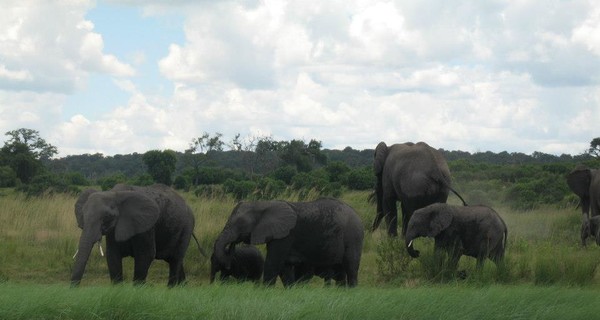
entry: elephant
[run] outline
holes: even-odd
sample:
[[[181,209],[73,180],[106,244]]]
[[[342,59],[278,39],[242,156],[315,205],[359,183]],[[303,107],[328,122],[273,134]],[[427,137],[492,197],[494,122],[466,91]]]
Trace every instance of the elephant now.
[[[415,211],[408,224],[405,240],[406,247],[411,246],[414,239],[421,237],[434,237],[434,250],[437,254],[441,250],[447,251],[450,256],[450,267],[455,269],[461,256],[465,255],[477,258],[477,268],[481,269],[486,258],[492,260],[497,265],[501,262],[504,256],[507,238],[507,227],[500,215],[490,207],[480,205],[474,206],[458,206],[441,203],[436,203]],[[419,250],[414,250],[410,256],[415,258],[419,256]]]
[[[123,282],[122,258],[129,256],[134,257],[134,270],[133,281],[137,284],[144,283],[150,266],[154,259],[164,259],[169,265],[169,273],[168,286],[172,287],[185,281],[183,262],[194,228],[195,220],[191,209],[182,198],[170,187],[160,184],[144,187],[131,186],[120,184],[108,191],[101,191],[89,189],[82,192],[75,204],[75,213],[78,226],[82,229],[71,277],[71,283],[74,287],[80,284],[89,257],[94,244],[101,241],[104,235],[106,240],[106,257],[110,278],[113,283]]]
[[[594,237],[597,245],[600,246],[600,215],[599,215],[592,217],[588,219],[590,220],[584,221],[582,229],[585,229],[589,231],[586,234],[584,239],[581,239],[584,241],[590,236]]]
[[[377,213],[371,229],[376,230],[384,217],[388,228],[387,232],[391,236],[397,236],[397,201],[400,201],[402,212],[402,236],[406,233],[407,225],[414,211],[434,203],[446,203],[450,191],[453,191],[462,201],[466,205],[461,196],[451,188],[450,170],[442,154],[424,142],[396,144],[388,147],[384,142],[380,142],[375,149],[374,158],[374,171],[377,178],[375,193],[377,204]],[[412,252],[412,246],[407,249]]]
[[[586,244],[586,239],[591,235],[590,224],[589,222],[590,218],[600,215],[600,170],[596,169],[591,169],[583,165],[579,165],[567,175],[567,183],[570,188],[580,199],[580,204],[582,212],[581,242],[584,247]]]
[[[226,267],[231,265],[233,258],[227,247],[242,242],[255,245],[266,243],[267,250],[263,275],[263,282],[266,286],[275,284],[277,276],[281,277],[284,286],[291,286],[295,281],[292,266],[304,264],[317,268],[331,268],[338,265],[343,269],[344,279],[340,279],[341,284],[352,287],[357,285],[359,268],[364,234],[363,224],[357,213],[350,206],[336,199],[325,198],[309,202],[266,201],[242,202],[236,205],[216,241],[214,254],[217,260]]]
[[[213,283],[217,273],[220,273],[220,280],[227,280],[230,276],[240,281],[244,281],[248,280],[258,282],[262,275],[264,267],[264,259],[260,251],[256,247],[248,245],[246,246],[236,246],[232,245],[229,249],[231,252],[232,259],[229,268],[227,268],[218,261],[214,252],[211,256],[211,265],[210,282]]]

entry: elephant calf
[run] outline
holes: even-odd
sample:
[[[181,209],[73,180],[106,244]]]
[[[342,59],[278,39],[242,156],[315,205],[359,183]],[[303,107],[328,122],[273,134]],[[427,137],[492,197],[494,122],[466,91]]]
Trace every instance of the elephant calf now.
[[[415,211],[408,224],[406,236],[406,247],[411,246],[413,240],[419,237],[433,237],[435,241],[435,251],[444,250],[448,251],[451,257],[451,262],[450,266],[455,268],[462,254],[477,258],[477,269],[482,268],[485,259],[489,258],[497,264],[501,261],[504,255],[507,236],[507,226],[497,212],[487,206],[456,206],[440,203],[436,203]],[[418,256],[416,249],[413,258]]]
[[[220,280],[223,281],[229,278],[230,276],[240,281],[253,281],[258,282],[262,276],[264,265],[264,260],[261,253],[255,246],[246,246],[232,247],[232,258],[229,266],[228,267],[221,263],[219,261],[214,254],[211,257],[211,266],[210,283],[214,282],[216,273],[220,272]]]

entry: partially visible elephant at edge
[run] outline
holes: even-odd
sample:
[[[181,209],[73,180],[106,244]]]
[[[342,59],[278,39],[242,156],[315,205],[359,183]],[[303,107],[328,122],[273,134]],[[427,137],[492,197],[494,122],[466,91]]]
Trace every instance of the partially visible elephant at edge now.
[[[113,283],[123,282],[122,258],[129,256],[134,257],[134,267],[133,282],[142,284],[146,279],[149,268],[154,259],[164,259],[169,265],[169,276],[168,285],[172,286],[183,283],[185,279],[183,262],[192,234],[195,222],[192,211],[182,198],[170,187],[159,184],[146,187],[129,186],[120,184],[109,191],[99,191],[91,189],[82,192],[75,204],[75,213],[78,225],[82,230],[71,278],[71,285],[78,285],[83,277],[84,271],[93,246],[102,240],[102,236],[106,236],[106,257],[110,278]]]
[[[253,281],[258,282],[262,275],[264,267],[264,259],[260,251],[256,247],[248,245],[238,246],[232,246],[227,250],[232,251],[228,253],[231,257],[231,262],[228,268],[219,262],[214,253],[211,256],[211,261],[210,282],[213,283],[217,273],[221,273],[219,279],[222,281],[227,280],[230,276],[240,281]]]
[[[596,169],[591,169],[583,165],[579,165],[567,175],[567,183],[570,188],[580,199],[580,204],[582,212],[581,243],[584,247],[586,244],[586,240],[591,234],[589,219],[596,216],[600,215],[600,170]]]
[[[477,267],[481,268],[487,257],[497,264],[503,259],[507,240],[507,227],[503,220],[496,211],[486,206],[459,206],[437,203],[415,211],[408,224],[405,241],[407,247],[411,246],[413,240],[419,237],[430,237],[435,239],[434,249],[436,253],[440,250],[446,250],[450,255],[450,267],[455,269],[461,255],[471,256],[477,259]],[[418,257],[420,252],[415,249],[411,257]]]
[[[388,147],[384,142],[380,142],[375,149],[374,160],[374,171],[377,178],[376,191],[377,213],[371,230],[376,230],[384,216],[388,227],[388,235],[397,236],[397,201],[400,201],[402,212],[402,236],[406,233],[407,225],[414,211],[434,203],[446,203],[450,189],[464,202],[463,198],[450,187],[451,183],[450,172],[446,161],[441,153],[424,142],[395,144]],[[412,252],[412,246],[407,249]]]
[[[583,225],[582,230],[585,229],[589,231],[587,234],[585,239],[582,238],[583,242],[584,241],[590,236],[595,238],[595,241],[598,246],[600,246],[600,215],[599,215],[592,217],[588,219],[590,220],[584,221]]]
[[[320,268],[326,268],[340,265],[344,272],[343,283],[353,287],[357,285],[359,268],[364,235],[363,224],[356,212],[349,205],[334,199],[321,199],[311,202],[260,201],[256,202],[241,202],[233,210],[222,231],[216,240],[214,253],[217,260],[225,266],[232,264],[232,257],[226,248],[241,242],[256,245],[266,243],[267,251],[263,275],[263,282],[268,285],[274,284],[280,275],[285,286],[292,285],[295,281],[294,276],[289,274],[294,269],[289,266],[305,264]]]

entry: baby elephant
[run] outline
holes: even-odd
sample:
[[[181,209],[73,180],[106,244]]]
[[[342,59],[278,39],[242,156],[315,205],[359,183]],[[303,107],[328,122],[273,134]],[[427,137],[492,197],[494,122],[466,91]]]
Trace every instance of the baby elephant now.
[[[220,278],[222,281],[228,279],[230,276],[240,281],[253,281],[258,282],[262,276],[264,265],[264,260],[259,250],[253,246],[248,245],[246,246],[232,247],[231,261],[228,261],[228,266],[220,263],[213,253],[211,257],[211,267],[210,282],[213,283],[217,272],[220,272]]]
[[[442,203],[436,203],[415,211],[408,224],[405,239],[407,248],[411,246],[413,240],[419,237],[433,237],[435,241],[435,251],[444,250],[448,252],[451,258],[450,267],[455,268],[462,254],[477,258],[477,268],[481,269],[486,258],[489,258],[497,264],[502,260],[505,250],[507,235],[507,227],[501,217],[491,208],[484,206],[455,206]],[[418,257],[418,251],[415,250],[413,257]]]

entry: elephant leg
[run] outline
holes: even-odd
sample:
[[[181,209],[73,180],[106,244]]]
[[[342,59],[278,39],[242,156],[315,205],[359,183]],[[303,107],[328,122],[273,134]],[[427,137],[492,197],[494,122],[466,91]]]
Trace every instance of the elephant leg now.
[[[184,262],[179,259],[175,259],[168,261],[169,265],[169,275],[168,286],[171,287],[178,285],[183,283],[185,279],[185,275],[183,267],[183,263]]]
[[[353,287],[357,286],[358,282],[358,273],[360,262],[361,252],[357,250],[357,252],[353,252],[349,253],[347,252],[343,260],[342,266],[340,270],[336,270],[336,274],[341,274],[346,281],[349,287]]]
[[[134,273],[133,280],[136,285],[140,284],[144,284],[147,277],[148,271],[152,262],[154,261],[153,257],[145,255],[138,255],[134,257]]]
[[[292,238],[288,236],[287,238],[273,240],[267,243],[267,252],[265,260],[263,276],[263,283],[266,285],[274,285],[276,281],[277,276],[282,272],[285,266],[285,261],[288,256],[292,246]]]
[[[107,237],[107,242],[106,259],[109,271],[109,275],[112,283],[117,284],[123,282],[123,276],[122,257],[116,246],[113,239],[111,242],[110,237]]]
[[[383,200],[383,212],[385,216],[386,223],[388,227],[388,235],[396,237],[398,235],[397,226],[398,223],[397,218],[398,213],[397,210],[397,201],[393,198],[388,198]]]

